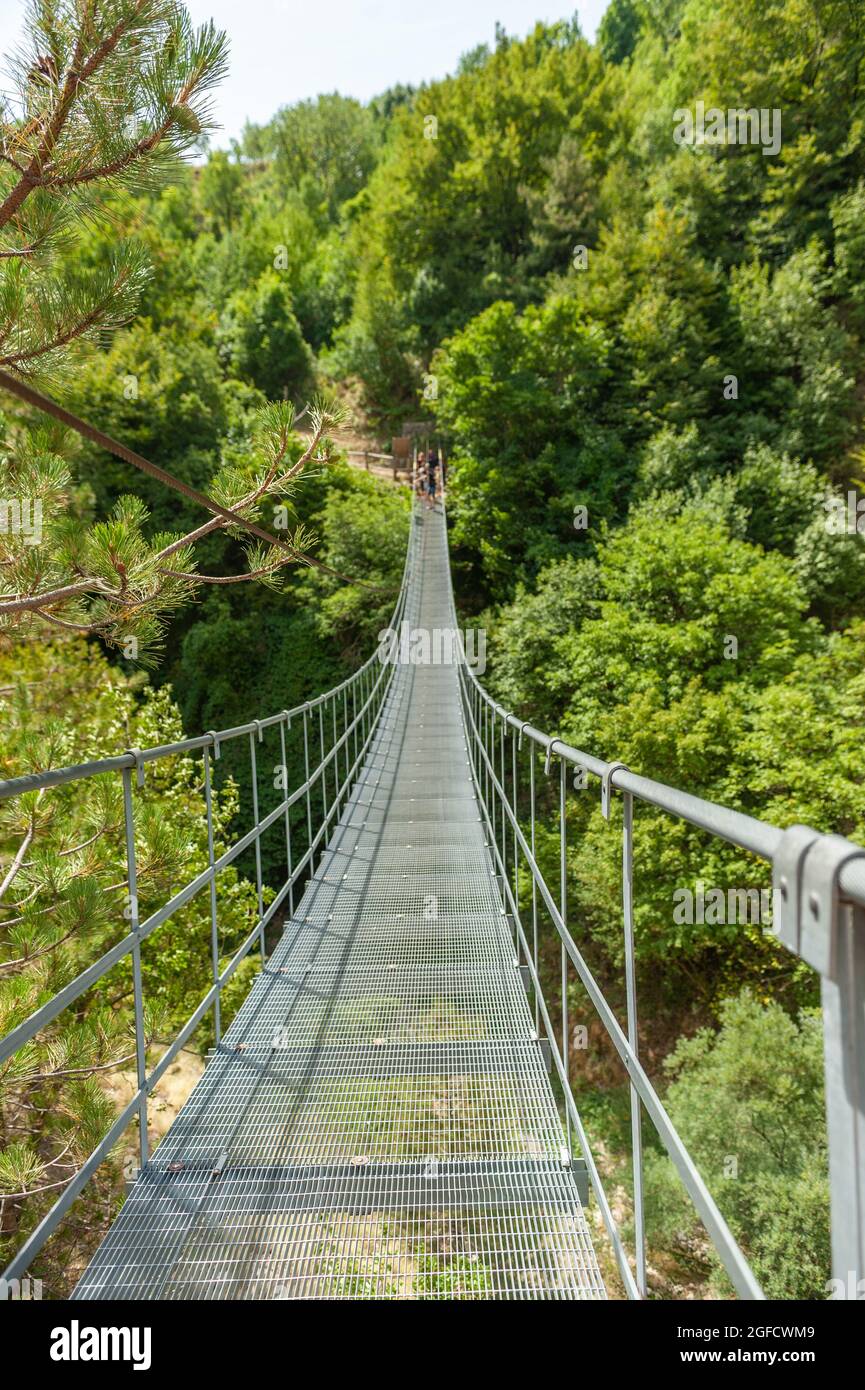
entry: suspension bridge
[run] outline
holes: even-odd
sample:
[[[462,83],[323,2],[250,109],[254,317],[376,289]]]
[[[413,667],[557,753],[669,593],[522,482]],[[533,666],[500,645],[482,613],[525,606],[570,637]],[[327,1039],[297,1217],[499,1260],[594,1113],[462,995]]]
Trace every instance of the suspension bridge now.
[[[627,1296],[647,1296],[642,1158],[642,1126],[653,1124],[740,1296],[760,1299],[760,1287],[640,1062],[633,932],[633,822],[635,801],[650,804],[771,861],[780,904],[778,937],[820,972],[824,1007],[834,1275],[865,1272],[865,850],[843,839],[797,826],[785,831],[645,778],[537,731],[488,697],[457,646],[451,662],[370,658],[350,679],[305,705],[236,728],[0,784],[0,798],[107,773],[123,778],[130,922],[123,939],[0,1042],[0,1063],[45,1029],[122,958],[133,960],[138,1089],[114,1125],[4,1272],[7,1280],[22,1275],[130,1124],[138,1121],[141,1169],[116,1220],[77,1284],[75,1299],[605,1299],[587,1203],[593,1200]],[[566,798],[575,768],[599,781],[604,815],[620,794],[627,1017],[622,1025],[592,975],[568,919]],[[634,1240],[625,1248],[570,1086],[568,983],[579,979],[625,1068],[631,1092]],[[209,865],[143,922],[136,919],[135,802],[150,763],[176,755],[200,756],[208,811]],[[141,947],[165,921],[199,893],[209,894],[213,936],[213,987],[151,1071],[145,1045]],[[457,632],[444,514],[416,509],[393,629]],[[227,742],[248,741],[253,775],[252,825],[230,849],[216,856],[211,816],[213,763]],[[209,1012],[214,1015],[216,1043],[184,1108],[152,1154],[147,1139],[148,1104],[162,1076]],[[218,874],[249,852],[255,854],[259,920],[227,965],[219,961],[216,886]],[[263,739],[285,740],[302,734],[305,777],[271,809],[260,811],[256,757]],[[535,844],[537,781],[558,779],[561,880],[551,887],[538,866]],[[229,1028],[220,1029],[221,994],[242,960],[258,948],[262,965]],[[286,881],[265,908],[261,866],[261,837],[285,829]],[[540,918],[552,927],[562,959],[558,1007],[544,997],[538,955]],[[265,940],[280,912],[285,924],[269,956]]]

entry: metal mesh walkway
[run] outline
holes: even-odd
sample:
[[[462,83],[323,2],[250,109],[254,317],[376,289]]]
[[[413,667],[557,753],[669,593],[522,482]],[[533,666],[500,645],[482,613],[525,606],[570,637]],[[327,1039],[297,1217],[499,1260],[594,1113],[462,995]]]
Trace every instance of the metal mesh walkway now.
[[[519,973],[473,790],[454,665],[398,665],[367,762],[303,899],[189,1100],[144,1172],[75,1291],[76,1298],[603,1298],[605,1294],[565,1147],[565,1140]],[[423,528],[407,600],[406,621],[427,633],[452,627],[444,518],[431,512],[414,523]]]

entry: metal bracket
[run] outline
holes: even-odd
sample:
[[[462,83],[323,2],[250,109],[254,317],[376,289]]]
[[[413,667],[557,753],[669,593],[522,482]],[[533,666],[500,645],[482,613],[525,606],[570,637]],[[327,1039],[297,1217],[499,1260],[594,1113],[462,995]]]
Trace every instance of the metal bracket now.
[[[223,1150],[219,1155],[215,1162],[213,1169],[211,1171],[211,1178],[218,1178],[222,1176],[230,1160],[230,1155],[228,1150]]]
[[[839,835],[820,834],[809,827],[795,824],[785,832],[773,863],[773,897],[778,921],[774,923],[777,936],[787,948],[799,956],[825,977],[836,979],[839,898],[838,879],[842,866],[853,859],[865,857],[865,850]]]
[[[554,746],[558,743],[563,747],[566,746],[562,740],[557,738],[552,738],[547,746],[544,769],[545,773],[549,775]]]
[[[263,740],[263,732],[261,720],[253,720],[252,722],[255,726],[256,731],[259,744],[261,744]]]
[[[221,755],[220,750],[220,742],[218,733],[212,730],[207,732],[207,736],[213,740],[213,751],[214,761],[219,760]]]
[[[141,751],[136,748],[131,748],[126,750],[127,754],[131,756],[135,759],[136,767],[136,776],[137,786],[140,790],[145,787],[144,772],[144,763]]]
[[[572,1175],[576,1185],[581,1204],[584,1208],[589,1206],[591,1194],[590,1181],[588,1167],[584,1157],[572,1158],[571,1167]]]
[[[817,837],[817,833],[807,826],[795,824],[785,831],[773,861],[773,882],[774,930],[779,940],[794,954],[803,955],[801,940],[803,915],[801,909],[803,867],[806,854]]]
[[[851,912],[839,893],[839,874],[846,863],[865,857],[865,849],[838,835],[821,834],[798,824],[784,832],[773,862],[775,929],[780,941],[821,973],[831,1214],[832,1274],[842,1289],[860,1289],[865,1265],[865,1178],[862,1167],[862,1138],[865,1133],[865,1029],[863,1025],[862,999],[865,982],[865,934],[861,907]]]
[[[521,750],[522,746],[523,734],[525,728],[529,726],[529,721],[524,721],[520,726],[517,732],[518,736],[518,750]]]
[[[601,808],[604,819],[609,821],[611,808],[612,784],[613,774],[618,770],[629,770],[625,763],[617,761],[609,764],[601,779]]]
[[[286,709],[287,710],[283,710],[282,715],[286,722],[286,731],[290,730],[292,726],[291,719],[291,715],[290,711]]]

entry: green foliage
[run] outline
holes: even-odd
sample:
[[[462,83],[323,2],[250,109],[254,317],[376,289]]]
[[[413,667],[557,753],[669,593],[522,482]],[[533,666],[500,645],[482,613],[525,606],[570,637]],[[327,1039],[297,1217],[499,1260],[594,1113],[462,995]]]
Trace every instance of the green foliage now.
[[[346,659],[356,664],[375,646],[378,633],[390,620],[403,569],[408,535],[409,495],[374,480],[346,477],[342,485],[331,490],[319,518],[325,540],[320,558],[336,573],[313,569],[305,576],[305,590],[313,595],[317,629],[325,639],[336,639]],[[346,582],[345,575],[355,577],[358,582]]]
[[[146,253],[121,235],[140,220],[140,208],[177,168],[178,156],[197,144],[207,124],[206,92],[224,69],[225,41],[209,24],[194,32],[184,9],[172,0],[114,0],[91,15],[72,2],[51,6],[35,0],[29,18],[28,44],[14,63],[18,101],[3,109],[3,173],[0,177],[0,253],[10,265],[0,288],[0,365],[23,371],[62,364],[71,345],[124,322],[143,288]],[[203,521],[200,506],[180,506],[163,479],[142,486],[140,473],[88,444],[70,467],[70,440],[25,428],[10,435],[0,468],[0,484],[15,514],[2,524],[0,628],[29,636],[48,626],[99,636],[132,660],[152,664],[169,618],[203,585],[256,579],[272,587],[314,538],[300,528],[277,545],[245,544],[245,565],[235,552],[247,533],[219,518]],[[255,524],[285,508],[306,462],[330,458],[327,430],[338,422],[338,411],[322,399],[311,401],[309,439],[301,444],[291,436],[291,406],[267,409],[255,384],[281,399],[304,399],[313,383],[313,355],[292,312],[289,286],[271,270],[251,288],[233,290],[218,326],[202,297],[176,276],[151,297],[167,321],[142,321],[77,372],[71,405],[184,481]],[[213,245],[231,230],[245,171],[216,154],[197,178],[199,214],[210,223]],[[148,233],[164,267],[171,264],[174,243],[191,240],[197,225],[167,196],[160,227]],[[24,508],[45,515],[45,528],[19,525]],[[201,556],[226,568],[229,574],[199,571]],[[196,262],[186,246],[178,259],[187,275]],[[225,380],[219,353],[229,372],[245,381]]]
[[[748,428],[755,434],[765,428],[762,421],[771,422],[772,436],[780,448],[838,468],[838,460],[853,434],[855,377],[850,373],[852,340],[827,302],[831,289],[823,254],[815,242],[792,255],[787,263],[773,275],[767,265],[749,263],[732,272],[732,308],[736,316],[743,383],[742,401],[748,416]]]
[[[227,727],[246,722],[253,710],[268,712],[294,707],[338,683],[375,649],[378,631],[388,622],[399,587],[405,555],[408,515],[406,495],[349,468],[336,465],[298,490],[291,521],[313,526],[323,541],[315,556],[339,575],[308,567],[279,593],[246,586],[219,587],[208,594],[181,640],[168,669],[188,729]],[[248,748],[245,742],[225,745],[217,769],[218,777],[233,776],[246,812],[251,805],[251,778]],[[268,736],[260,752],[259,803],[264,812],[280,800],[271,772],[282,758],[278,737]],[[276,888],[284,881],[285,840],[279,827],[261,841],[264,880]],[[304,779],[301,726],[296,724],[286,748],[288,786],[293,787]]]
[[[220,354],[230,375],[250,383],[271,398],[286,397],[298,402],[304,397],[312,382],[313,366],[312,354],[302,335],[299,323],[293,312],[290,290],[275,271],[269,271],[247,290],[237,291],[229,300],[220,321],[217,340]]]
[[[245,151],[257,158],[272,157],[277,181],[281,185],[299,189],[310,204],[321,204],[331,218],[335,217],[340,206],[363,188],[375,164],[378,150],[379,132],[373,111],[353,99],[333,93],[281,109],[265,127],[246,126],[243,143]]]
[[[15,91],[0,104],[3,156],[0,166],[0,252],[9,261],[0,290],[0,365],[27,374],[59,370],[68,356],[69,343],[90,339],[130,317],[141,290],[146,267],[139,247],[122,242],[112,249],[98,275],[77,274],[74,259],[58,265],[57,252],[76,235],[81,224],[105,218],[107,198],[116,190],[157,186],[176,170],[178,157],[196,147],[208,125],[207,92],[224,74],[227,39],[209,23],[194,31],[185,8],[173,0],[116,0],[92,8],[70,0],[34,0],[29,9],[26,42],[9,62]]]
[[[588,321],[574,301],[561,297],[520,315],[511,303],[497,303],[476,318],[464,332],[448,343],[433,364],[439,380],[438,418],[459,442],[450,470],[456,542],[479,552],[488,579],[508,582],[516,574],[529,572],[575,543],[574,508],[586,504],[592,516],[613,512],[613,497],[628,476],[628,462],[614,423],[616,390],[610,342],[602,326]]]
[[[602,17],[598,30],[598,45],[606,62],[618,64],[631,56],[641,33],[641,7],[636,0],[612,0]]]
[[[828,1180],[824,1122],[822,1034],[819,1012],[804,1013],[794,1020],[775,1003],[763,1004],[746,992],[723,1002],[718,1032],[703,1028],[692,1038],[679,1042],[664,1064],[670,1080],[664,1100],[673,1121],[735,1235],[744,1248],[768,1298],[824,1299],[830,1272]],[[702,1234],[670,1161],[655,1152],[647,1164],[648,1210],[652,1243],[690,1247]],[[715,1295],[732,1296],[729,1282],[714,1252],[709,1256]]]
[[[769,8],[759,0],[746,0],[735,6],[714,7],[703,0],[690,0],[683,8],[680,37],[670,57],[658,55],[658,66],[664,63],[662,94],[670,93],[672,107],[691,104],[700,96],[721,107],[778,107],[783,109],[783,144],[777,160],[764,159],[752,146],[734,146],[720,152],[721,171],[716,196],[732,231],[779,261],[808,243],[814,235],[830,245],[832,198],[845,191],[862,174],[863,140],[861,75],[865,44],[861,8],[839,0],[786,0]]]
[[[567,131],[588,148],[591,168],[602,167],[607,136],[602,116],[606,97],[600,57],[567,22],[549,26],[538,25],[524,42],[504,41],[490,54],[463,65],[460,74],[426,88],[423,99],[395,111],[388,142],[373,174],[349,237],[358,266],[352,319],[342,335],[342,362],[362,374],[369,403],[380,411],[404,395],[414,353],[428,353],[469,318],[500,298],[525,298],[525,259],[532,223],[530,201]],[[435,115],[435,130],[424,120]]]
[[[494,1287],[492,1273],[489,1267],[483,1263],[478,1255],[425,1253],[419,1260],[413,1288],[418,1298],[439,1298],[452,1299],[457,1297],[490,1295]]]
[[[123,797],[119,778],[109,774],[2,802],[0,825],[4,885],[0,913],[0,1033],[7,1033],[129,932]],[[6,1214],[0,1252],[4,1264],[113,1123],[117,1110],[105,1086],[135,1055],[131,964],[128,956],[0,1069],[0,1191]],[[0,647],[2,776],[6,778],[119,753],[130,747],[183,739],[179,715],[167,689],[141,693],[80,637]],[[145,791],[135,794],[135,832],[139,917],[142,922],[184,882],[208,866],[206,817],[200,761],[178,756],[148,768]],[[211,905],[205,892],[178,910],[142,944],[147,1046],[173,1035],[211,987]],[[218,948],[223,967],[257,918],[255,890],[231,865],[217,879]],[[54,1291],[64,1288],[78,1240],[90,1249],[94,1237],[73,1223],[46,1257]],[[213,826],[217,855],[229,845],[229,827],[237,811],[237,790],[228,782],[213,798]],[[92,1198],[102,1203],[96,1235],[116,1194],[117,1166],[101,1168]]]
[[[210,220],[214,232],[218,238],[225,232],[231,232],[239,217],[242,190],[244,183],[244,172],[240,163],[230,160],[225,151],[214,151],[201,171],[199,189],[202,208]]]
[[[263,405],[263,396],[223,380],[216,348],[188,324],[156,324],[144,318],[115,337],[107,350],[81,364],[68,397],[72,408],[84,418],[98,421],[102,429],[196,488],[206,490],[219,465],[221,450],[229,440],[240,442],[250,430],[254,409]],[[134,492],[146,502],[156,530],[189,529],[203,519],[200,509],[124,462],[86,442],[79,446],[79,471],[92,487],[98,512],[105,512],[124,492]]]
[[[29,635],[47,625],[99,636],[122,651],[125,659],[150,665],[160,647],[168,617],[204,584],[229,584],[255,579],[278,589],[283,568],[303,558],[314,537],[302,526],[283,530],[282,543],[248,544],[246,530],[217,515],[192,524],[189,531],[151,531],[149,512],[140,497],[121,494],[106,519],[87,526],[70,509],[70,476],[61,457],[50,451],[50,438],[37,434],[19,440],[17,450],[0,463],[0,483],[28,504],[28,524],[5,525],[0,533],[0,553],[6,573],[7,594],[0,597],[0,628]],[[260,408],[252,417],[247,453],[230,452],[207,487],[217,504],[248,520],[257,520],[266,505],[287,518],[287,506],[310,459],[327,462],[331,447],[323,431],[337,417],[335,407],[318,400],[310,410],[311,437],[304,448],[292,436],[293,409],[287,404]],[[196,543],[230,529],[246,541],[246,570],[230,576],[199,574]]]
[[[795,561],[738,538],[693,501],[680,516],[668,497],[647,506],[597,548],[595,558],[570,558],[543,569],[534,593],[521,588],[513,603],[491,617],[492,689],[505,704],[579,748],[625,763],[642,773],[779,824],[803,822],[858,838],[865,832],[865,807],[856,769],[865,736],[860,707],[862,623],[829,638],[805,614],[808,598],[796,575]],[[636,930],[640,957],[687,973],[689,956],[701,962],[698,990],[708,1004],[744,974],[764,988],[792,989],[808,998],[814,988],[810,972],[793,964],[754,923],[678,923],[674,916],[674,891],[697,883],[757,889],[768,887],[766,870],[753,859],[646,806],[635,820]],[[620,849],[589,790],[569,797],[569,842],[573,858],[571,892],[595,940],[615,963],[621,960]],[[738,641],[734,657],[726,638],[733,633]]]
[[[584,152],[576,136],[569,132],[564,135],[555,154],[543,162],[545,180],[543,186],[527,188],[526,201],[531,221],[529,231],[530,248],[525,257],[526,276],[544,276],[567,271],[578,247],[594,246],[598,233],[597,214],[600,197],[599,182],[590,159]]]

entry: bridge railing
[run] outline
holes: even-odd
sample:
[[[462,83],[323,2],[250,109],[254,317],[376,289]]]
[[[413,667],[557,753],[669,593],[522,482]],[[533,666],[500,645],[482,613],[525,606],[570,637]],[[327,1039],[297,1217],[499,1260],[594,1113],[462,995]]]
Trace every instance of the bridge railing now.
[[[775,932],[781,942],[820,973],[823,1015],[832,1238],[832,1271],[837,1296],[862,1296],[865,1289],[865,849],[849,840],[797,825],[786,830],[631,772],[624,764],[589,754],[539,730],[496,702],[478,681],[458,643],[461,697],[473,772],[507,909],[514,923],[517,964],[527,967],[534,994],[538,1032],[543,1025],[563,1092],[568,1125],[576,1134],[628,1296],[646,1297],[646,1242],[642,1144],[642,1111],[653,1124],[735,1288],[744,1298],[763,1298],[759,1284],[645,1070],[639,1055],[634,933],[634,803],[650,805],[772,863]],[[626,1009],[624,1028],[602,992],[568,923],[567,822],[568,778],[576,772],[598,779],[603,816],[609,821],[613,794],[622,796],[621,888]],[[575,1101],[569,1077],[568,977],[575,970],[625,1068],[630,1085],[634,1229],[634,1269],[612,1213]],[[537,862],[537,777],[550,776],[558,766],[559,884],[549,886]],[[539,976],[538,911],[546,911],[561,942],[561,1031],[554,1028]],[[454,630],[459,630],[451,588]]]
[[[50,769],[0,782],[0,801],[84,782],[102,776],[118,776],[122,782],[126,893],[123,923],[129,927],[118,941],[0,1039],[0,1079],[5,1063],[46,1029],[123,959],[131,959],[137,1084],[134,1093],[113,1124],[0,1275],[0,1290],[26,1272],[39,1250],[136,1118],[141,1169],[148,1161],[148,1099],[181,1050],[211,1012],[217,1047],[221,1037],[220,1000],[227,984],[256,945],[265,961],[267,928],[281,910],[294,911],[294,901],[349,796],[374,735],[378,717],[396,668],[380,661],[378,649],[349,678],[314,699],[259,720],[165,745],[128,750],[119,755],[71,767]],[[165,759],[200,755],[206,814],[208,865],[143,920],[139,920],[139,900],[136,858],[136,792],[145,786],[146,768]],[[155,1065],[148,1071],[141,945],[198,894],[209,893],[212,985]],[[223,852],[216,855],[214,831],[214,763],[228,745],[247,743],[251,781],[251,825]],[[221,965],[216,881],[220,873],[250,854],[255,864],[256,913],[253,927],[225,964]],[[292,731],[302,751],[303,779],[264,814],[260,811],[257,749],[265,737],[278,738],[282,770],[287,769],[287,743]],[[285,828],[285,879],[265,907],[261,846],[266,832]],[[401,583],[391,622],[397,628],[404,612],[415,544],[412,526]]]

